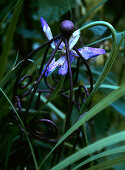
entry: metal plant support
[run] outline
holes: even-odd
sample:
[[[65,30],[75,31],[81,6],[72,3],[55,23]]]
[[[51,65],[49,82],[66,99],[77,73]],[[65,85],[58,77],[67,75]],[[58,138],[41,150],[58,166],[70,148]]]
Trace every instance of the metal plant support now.
[[[61,34],[55,37],[41,45],[41,46],[27,55],[21,65],[19,72],[17,76],[16,81],[14,88],[13,99],[13,103],[17,111],[24,123],[28,134],[29,136],[37,139],[43,141],[56,142],[58,139],[58,129],[55,123],[51,120],[47,118],[38,119],[33,121],[32,125],[27,124],[27,118],[30,116],[29,111],[33,102],[34,97],[36,93],[38,94],[36,103],[34,106],[35,111],[39,107],[40,97],[41,94],[44,93],[52,94],[55,89],[50,83],[49,84],[47,78],[45,75],[48,66],[49,66],[53,59],[62,41],[65,43],[66,54],[66,58],[68,62],[68,75],[65,76],[65,78],[64,82],[68,81],[69,78],[70,86],[66,88],[62,88],[58,93],[58,95],[60,95],[68,99],[69,103],[69,107],[67,112],[66,115],[65,131],[67,131],[71,124],[70,125],[70,120],[73,106],[75,106],[79,111],[80,109],[80,101],[85,102],[86,99],[92,91],[93,89],[93,77],[90,68],[88,64],[82,55],[79,51],[77,45],[74,46],[73,49],[78,55],[76,68],[72,71],[69,52],[70,53],[68,41],[74,30],[74,25],[71,21],[67,20],[66,20],[62,22],[61,22],[60,26]],[[39,77],[34,82],[33,77],[33,75],[29,74],[22,77],[22,74],[29,63],[29,59],[38,51],[46,46],[46,48],[39,71]],[[79,69],[81,62],[83,62],[88,72],[90,83],[90,92],[84,85],[80,85],[76,91],[74,95],[73,90],[73,88],[76,83],[77,85],[78,79]],[[45,64],[48,52],[52,42],[56,41],[54,40],[57,40],[56,46],[51,55],[47,63]],[[24,130],[19,121],[14,111],[13,112],[13,116],[15,121],[23,134]],[[40,83],[42,79],[48,88],[49,89],[37,89]],[[39,130],[38,126],[39,124],[43,124],[46,128],[42,129],[44,130]],[[55,83],[59,83],[59,80],[56,79],[52,73],[52,78]],[[79,134],[79,130],[78,130],[71,136],[78,134]],[[66,91],[70,91],[69,96],[66,92],[65,94]],[[23,104],[23,109],[25,108],[25,112],[24,109],[22,112],[22,106]],[[25,84],[22,82],[27,81]],[[74,76],[74,81],[73,79],[73,75],[76,75]]]

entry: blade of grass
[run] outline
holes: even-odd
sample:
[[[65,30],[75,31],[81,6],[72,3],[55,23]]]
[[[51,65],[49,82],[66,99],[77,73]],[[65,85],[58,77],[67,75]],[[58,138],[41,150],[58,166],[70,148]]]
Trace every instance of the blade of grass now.
[[[114,154],[116,154],[120,153],[125,152],[125,146],[121,146],[116,148],[110,149],[99,154],[95,155],[90,158],[89,158],[86,160],[82,162],[78,165],[71,169],[74,170],[75,170],[88,163],[91,161],[93,161],[100,158]]]
[[[99,88],[103,88],[115,90],[119,88],[119,86],[106,84],[101,84]],[[90,88],[90,85],[86,85],[87,88]],[[92,86],[95,87],[95,85]]]
[[[34,161],[35,167],[36,170],[38,170],[38,166],[37,162],[33,149],[31,142],[29,138],[24,124],[20,117],[15,108],[8,97],[0,87],[0,90],[5,97],[12,108],[16,114],[20,122],[22,127],[23,127],[25,135],[26,135],[27,141],[28,141],[32,156]]]
[[[7,63],[8,57],[10,50],[12,42],[13,37],[15,32],[17,23],[18,21],[22,6],[23,2],[24,1],[20,1],[16,7],[16,9],[14,11],[9,24],[6,35],[4,46],[2,52],[2,54],[0,58],[0,70],[1,68],[0,80],[1,80],[5,72]]]
[[[8,16],[9,14],[10,12],[11,14],[13,10],[15,10],[21,1],[22,0],[18,0],[16,4],[13,6],[13,1],[9,6],[9,11],[8,11],[0,22],[0,30],[2,26],[5,21],[6,21],[7,17],[8,17],[8,21],[10,18]],[[1,29],[0,32],[1,34]]]
[[[93,107],[80,119],[70,128],[58,142],[55,146],[51,151],[40,165],[39,167],[39,169],[42,165],[50,155],[64,140],[78,128],[82,125],[87,121],[89,120],[104,109],[109,105],[125,94],[125,84],[123,85],[119,88],[120,89],[115,90],[107,96],[97,104]]]
[[[59,163],[50,170],[56,170],[63,169],[77,161],[81,159],[89,154],[91,154],[98,150],[100,150],[101,146],[103,148],[109,146],[113,144],[116,142],[120,142],[121,139],[122,141],[125,140],[121,135],[121,133],[119,136],[120,140],[118,141],[118,140],[116,141],[115,139],[114,143],[113,142],[115,134],[113,137],[113,135],[109,137],[103,139],[93,144],[92,144],[85,148],[72,155]],[[111,149],[109,150],[92,157],[86,160],[83,165],[89,162],[90,161],[95,160],[97,157],[97,159],[101,157],[106,156],[117,153],[125,152],[125,146],[123,146],[113,149]],[[109,142],[110,138],[112,140],[111,143]],[[125,130],[124,132],[124,138],[125,136]],[[72,168],[75,169],[77,168]],[[78,167],[80,167],[79,165]]]
[[[124,155],[120,157],[112,160],[109,160],[99,164],[87,169],[88,170],[102,170],[107,169],[119,164],[125,164],[125,155]]]

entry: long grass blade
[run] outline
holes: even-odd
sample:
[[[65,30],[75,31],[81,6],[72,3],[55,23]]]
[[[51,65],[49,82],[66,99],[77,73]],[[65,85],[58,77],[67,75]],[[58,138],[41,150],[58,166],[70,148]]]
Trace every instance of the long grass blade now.
[[[86,160],[82,162],[78,165],[71,169],[74,170],[75,170],[88,163],[91,161],[97,160],[97,159],[108,156],[113,154],[117,154],[120,153],[125,152],[125,146],[121,146],[113,149],[110,149],[99,154],[95,155],[90,158],[89,158]]]
[[[104,109],[119,98],[125,94],[125,85],[122,85],[120,88],[114,91],[110,94],[107,96],[92,108],[80,119],[70,128],[58,142],[52,150],[47,156],[41,164],[40,167],[42,166],[42,165],[45,161],[56,148],[71,134],[78,128],[82,125],[87,121],[89,120]]]
[[[1,68],[0,80],[1,80],[5,72],[7,63],[8,57],[10,50],[12,42],[13,37],[15,32],[17,23],[18,21],[22,6],[23,2],[22,4],[23,1],[20,1],[17,6],[13,13],[12,17],[9,24],[6,35],[5,42],[3,47],[2,54],[0,58],[0,70]]]
[[[76,153],[72,155],[66,159],[57,164],[56,166],[51,169],[52,170],[58,170],[63,169],[77,161],[84,157],[89,155],[90,154],[94,153],[94,152],[106,147],[117,143],[123,141],[125,141],[125,131],[123,131],[123,132],[115,134],[116,135],[112,135],[101,140],[100,140],[97,142],[88,146],[88,147],[82,149]],[[100,154],[100,155],[93,157],[96,158],[94,157],[100,158],[98,157],[106,156],[112,154],[118,153],[125,152],[125,146],[121,146],[123,147],[117,147],[119,148],[112,149],[109,151],[105,151],[105,152]],[[84,163],[87,163],[87,161],[84,161]],[[95,160],[91,158],[89,158],[92,160]],[[117,139],[115,138],[118,137]]]
[[[110,168],[116,165],[123,164],[125,164],[125,155],[124,155],[120,157],[112,160],[108,160],[104,162],[99,164],[87,169],[88,170],[102,170]]]

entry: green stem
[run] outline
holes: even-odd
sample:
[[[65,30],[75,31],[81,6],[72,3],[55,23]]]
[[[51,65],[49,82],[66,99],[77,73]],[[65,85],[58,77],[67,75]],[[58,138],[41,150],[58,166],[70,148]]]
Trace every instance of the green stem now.
[[[79,31],[82,31],[94,26],[101,25],[103,25],[107,27],[111,30],[112,36],[112,48],[109,56],[105,66],[95,85],[95,89],[94,87],[93,91],[96,91],[100,85],[104,80],[104,79],[108,73],[107,70],[111,70],[110,69],[116,57],[114,54],[115,54],[117,42],[116,41],[116,32],[114,28],[110,23],[103,21],[96,21],[98,22],[93,22],[80,28]]]
[[[111,30],[112,36],[112,46],[110,54],[106,63],[103,69],[101,74],[97,80],[94,88],[92,92],[88,98],[86,102],[86,104],[83,104],[80,111],[81,115],[83,113],[85,108],[86,108],[87,103],[89,103],[95,92],[96,90],[97,92],[97,90],[105,79],[113,64],[117,55],[117,50],[118,52],[116,37],[116,32],[112,25],[111,24],[104,21],[96,21],[98,22],[94,22],[84,26],[79,29],[79,31],[82,31],[94,26],[101,25],[103,25],[107,27]]]

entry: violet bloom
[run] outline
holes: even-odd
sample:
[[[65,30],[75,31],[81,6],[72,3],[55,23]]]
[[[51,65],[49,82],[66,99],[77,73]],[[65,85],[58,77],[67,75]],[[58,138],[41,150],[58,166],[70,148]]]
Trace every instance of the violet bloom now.
[[[58,74],[65,75],[67,74],[68,70],[68,64],[66,56],[66,51],[64,42],[62,42],[59,47],[60,57],[56,62],[56,58],[53,58],[53,59],[49,66],[48,66],[46,70],[45,75],[46,76],[50,75],[57,67],[58,69]],[[98,56],[102,54],[105,54],[105,50],[100,48],[85,47],[78,49],[78,50],[84,58],[86,60],[90,59],[90,58]],[[69,49],[70,59],[70,63],[72,63],[74,59],[74,57],[79,57],[77,53],[73,50],[73,48],[76,44],[80,37],[80,32],[81,31],[77,30],[75,31],[74,31],[69,39]],[[43,30],[45,34],[49,41],[50,40],[53,38],[52,33],[50,28],[44,19],[41,16],[40,20],[41,19],[42,30]],[[57,42],[58,41],[53,41],[51,44],[52,49],[55,49]]]

